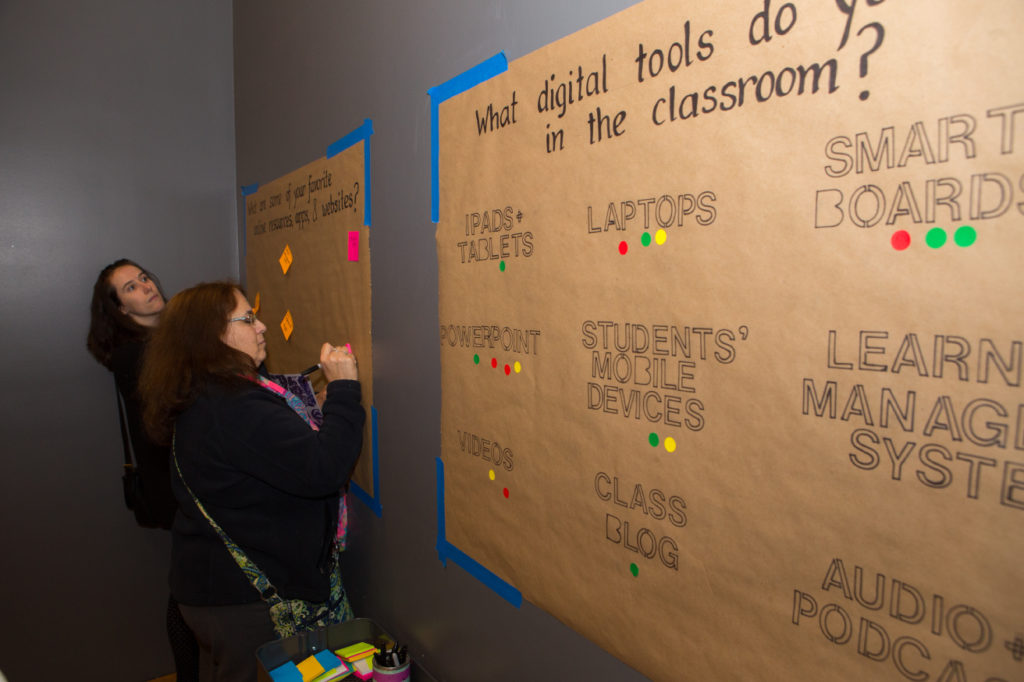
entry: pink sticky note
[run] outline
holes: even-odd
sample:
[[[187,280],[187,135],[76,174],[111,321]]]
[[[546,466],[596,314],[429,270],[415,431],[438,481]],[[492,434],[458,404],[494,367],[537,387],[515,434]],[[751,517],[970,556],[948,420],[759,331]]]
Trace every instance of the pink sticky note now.
[[[359,231],[348,231],[348,261],[359,261]]]

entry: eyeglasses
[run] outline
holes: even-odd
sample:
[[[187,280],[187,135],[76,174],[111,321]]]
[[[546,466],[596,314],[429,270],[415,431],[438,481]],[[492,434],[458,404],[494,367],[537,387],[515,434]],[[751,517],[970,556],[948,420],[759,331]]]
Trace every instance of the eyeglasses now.
[[[242,316],[231,318],[228,321],[229,323],[239,321],[245,322],[250,325],[253,325],[257,319],[255,314],[251,311]]]

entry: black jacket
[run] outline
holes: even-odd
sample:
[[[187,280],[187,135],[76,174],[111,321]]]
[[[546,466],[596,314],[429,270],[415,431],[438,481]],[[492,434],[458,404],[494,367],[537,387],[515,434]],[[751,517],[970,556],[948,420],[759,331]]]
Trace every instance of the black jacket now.
[[[328,385],[321,430],[315,432],[280,396],[255,384],[241,389],[210,386],[175,422],[175,450],[185,481],[213,519],[266,575],[284,598],[326,601],[330,588],[325,570],[336,527],[340,491],[347,482],[360,452],[365,415],[358,381],[334,381]],[[175,471],[171,484],[180,509],[174,522],[170,582],[172,595],[182,604],[197,606],[233,605],[258,601],[259,596],[203,515]]]
[[[170,448],[153,442],[146,433],[143,425],[141,401],[137,390],[144,344],[142,340],[124,343],[114,349],[111,358],[111,368],[124,401],[127,424],[137,472],[141,479],[141,487],[148,507],[153,513],[153,521],[161,528],[170,530],[177,506],[170,484],[169,463]]]

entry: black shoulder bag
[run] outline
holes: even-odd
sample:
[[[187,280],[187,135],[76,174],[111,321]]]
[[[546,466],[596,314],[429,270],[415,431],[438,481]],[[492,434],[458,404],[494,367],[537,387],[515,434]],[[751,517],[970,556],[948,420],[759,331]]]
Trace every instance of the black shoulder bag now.
[[[124,454],[124,470],[122,475],[123,493],[126,506],[133,512],[139,526],[150,528],[161,528],[160,517],[147,499],[141,477],[137,467],[133,464],[132,451],[127,424],[123,399],[115,380],[115,388]]]

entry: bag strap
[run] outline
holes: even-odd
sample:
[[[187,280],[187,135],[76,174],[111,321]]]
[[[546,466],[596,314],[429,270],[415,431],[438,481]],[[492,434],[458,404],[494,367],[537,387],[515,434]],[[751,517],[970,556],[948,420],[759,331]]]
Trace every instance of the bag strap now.
[[[115,391],[118,408],[118,412],[124,453],[124,464],[126,471],[130,471],[134,469],[130,440],[127,427],[125,414],[126,410],[120,390],[115,380]]]
[[[304,375],[274,375],[270,378],[258,374],[255,380],[258,385],[285,399],[288,406],[300,416],[309,426],[314,431],[319,431],[323,417],[320,413],[319,420],[306,409],[306,405],[302,398],[281,384],[293,382],[304,382],[310,394],[312,393],[312,386]],[[348,490],[347,481],[341,491],[338,507],[338,521],[335,533],[334,543],[338,551],[344,551],[347,544],[348,515],[346,494]]]
[[[189,493],[196,506],[213,528],[225,545],[232,557],[250,582],[260,595],[261,599],[272,606],[283,601],[268,578],[256,564],[252,562],[240,547],[232,541],[229,537],[208,513],[184,479],[176,454],[175,441],[176,434],[172,434],[172,453],[179,478]]]

